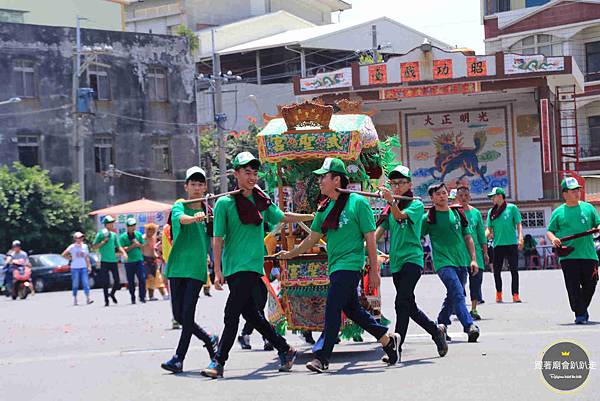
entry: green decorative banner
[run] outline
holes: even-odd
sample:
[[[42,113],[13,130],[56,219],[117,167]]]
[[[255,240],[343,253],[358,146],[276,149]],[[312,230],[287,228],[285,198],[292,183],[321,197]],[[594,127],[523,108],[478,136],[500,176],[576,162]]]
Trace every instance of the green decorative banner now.
[[[289,260],[282,266],[281,283],[282,287],[293,286],[320,285],[329,284],[327,260],[307,260],[297,259],[295,260]]]
[[[345,160],[358,158],[361,150],[360,135],[359,131],[347,131],[311,132],[309,131],[305,133],[287,133],[257,136],[260,159],[266,161],[273,162],[277,162],[285,160],[304,159],[311,159],[329,157],[339,157]]]

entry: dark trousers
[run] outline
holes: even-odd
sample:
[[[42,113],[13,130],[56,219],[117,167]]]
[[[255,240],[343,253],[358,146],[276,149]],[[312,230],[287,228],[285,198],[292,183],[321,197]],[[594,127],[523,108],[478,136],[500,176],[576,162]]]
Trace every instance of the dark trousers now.
[[[259,311],[259,307],[255,304],[253,293],[258,285],[264,286],[260,275],[255,272],[243,271],[231,275],[226,278],[230,293],[226,302],[224,314],[224,327],[218,349],[215,358],[218,362],[224,365],[229,356],[229,353],[235,341],[239,324],[239,320],[240,314],[248,322],[280,352],[287,352],[290,348],[286,341],[281,335],[277,334],[272,326],[265,318],[263,313]]]
[[[571,259],[569,260],[563,260],[561,264],[571,309],[577,316],[584,316],[586,313],[594,293],[598,279],[598,261],[587,259]]]
[[[109,303],[109,294],[108,290],[110,286],[109,271],[113,278],[113,286],[110,295],[113,297],[117,290],[119,290],[121,285],[120,282],[118,270],[118,266],[117,262],[101,262],[101,265],[99,273],[99,277],[103,287],[103,291],[104,295],[105,303]]]
[[[508,264],[512,279],[512,294],[519,294],[518,253],[518,245],[506,245],[504,246],[498,246],[494,247],[493,260],[493,265],[495,284],[497,292],[502,292],[502,284],[501,273],[504,261],[506,259],[508,260]]]
[[[469,274],[469,281],[470,297],[471,301],[478,301],[478,302],[482,300],[482,290],[481,292],[483,275],[484,271],[482,269],[478,269],[477,273],[474,275]]]
[[[132,302],[135,300],[135,277],[137,276],[138,283],[139,289],[139,294],[140,300],[145,299],[146,295],[146,272],[143,261],[136,261],[138,262],[125,263],[126,274],[128,283],[128,289],[131,296]]]
[[[434,336],[438,330],[437,325],[422,312],[416,304],[414,291],[417,283],[421,276],[422,271],[421,267],[413,263],[406,263],[399,272],[393,274],[393,280],[396,290],[395,306],[396,316],[396,321],[395,332],[400,334],[403,344],[408,330],[409,318],[411,319],[431,335]]]
[[[376,321],[374,317],[361,306],[358,295],[358,287],[361,277],[361,273],[356,271],[338,270],[330,275],[330,285],[326,303],[324,333],[324,342],[322,348],[315,351],[315,356],[323,362],[328,362],[330,358],[335,344],[337,340],[341,324],[341,315],[343,311],[349,319],[350,319],[372,335],[378,340],[387,333],[387,328]]]
[[[257,306],[260,314],[264,316],[264,309],[266,305],[268,296],[268,292],[266,287],[263,282],[261,278],[261,285],[256,286],[253,292],[254,301]],[[248,321],[246,321],[242,329],[241,335],[251,335],[254,330],[254,326]]]
[[[203,341],[210,354],[212,354],[212,348],[211,339],[208,333],[195,323],[195,313],[200,291],[204,283],[199,280],[188,278],[170,278],[169,281],[171,291],[172,309],[173,315],[176,321],[182,325],[182,329],[178,345],[176,350],[176,354],[182,361],[187,353],[192,335]]]

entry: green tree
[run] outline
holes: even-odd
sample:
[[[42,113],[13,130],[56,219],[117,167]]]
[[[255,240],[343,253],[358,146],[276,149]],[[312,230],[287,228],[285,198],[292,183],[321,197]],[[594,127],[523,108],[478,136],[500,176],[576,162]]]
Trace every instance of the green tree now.
[[[93,224],[88,216],[90,209],[90,202],[82,202],[79,197],[77,184],[64,189],[63,183],[53,183],[48,176],[48,172],[37,166],[29,168],[15,162],[10,170],[8,166],[0,166],[0,251],[5,252],[10,246],[12,240],[18,239],[22,241],[25,250],[33,249],[35,253],[54,252],[61,252],[72,240],[72,235],[75,231],[90,232]]]
[[[225,147],[228,173],[233,167],[233,160],[237,154],[244,151],[248,151],[258,157],[257,139],[256,137],[261,128],[256,125],[256,120],[249,116],[245,118],[249,121],[248,130],[224,132],[225,138]],[[203,166],[209,166],[210,175],[209,179],[212,179],[215,190],[218,189],[220,172],[218,167],[219,161],[219,155],[216,137],[216,131],[208,131],[200,136],[200,150],[203,160]],[[229,187],[232,189],[235,185],[235,181],[232,174],[228,174],[229,182]]]
[[[175,32],[176,36],[182,36],[186,38],[188,43],[188,49],[193,55],[199,48],[199,40],[195,33],[183,24],[178,26]]]

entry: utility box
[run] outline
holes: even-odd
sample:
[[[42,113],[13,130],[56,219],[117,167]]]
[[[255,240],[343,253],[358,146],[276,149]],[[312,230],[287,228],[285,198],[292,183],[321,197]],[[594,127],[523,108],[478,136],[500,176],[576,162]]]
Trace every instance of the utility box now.
[[[92,113],[91,107],[92,103],[94,90],[91,88],[79,88],[77,92],[77,113]]]

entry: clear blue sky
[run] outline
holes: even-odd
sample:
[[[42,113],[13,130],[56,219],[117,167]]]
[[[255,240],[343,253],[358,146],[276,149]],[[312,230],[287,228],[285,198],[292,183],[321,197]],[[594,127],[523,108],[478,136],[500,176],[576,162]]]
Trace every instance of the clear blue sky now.
[[[340,22],[358,22],[386,16],[425,33],[453,46],[466,47],[473,49],[478,54],[484,54],[484,31],[481,23],[480,0],[418,0],[414,1],[404,0],[345,0],[352,5],[352,9],[342,12],[340,16]],[[332,13],[332,21],[337,23],[338,13]]]

